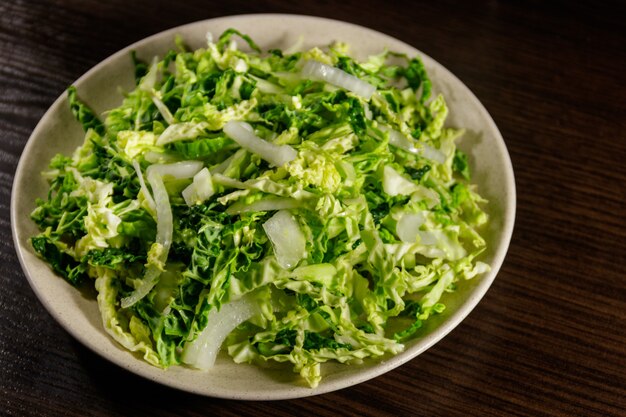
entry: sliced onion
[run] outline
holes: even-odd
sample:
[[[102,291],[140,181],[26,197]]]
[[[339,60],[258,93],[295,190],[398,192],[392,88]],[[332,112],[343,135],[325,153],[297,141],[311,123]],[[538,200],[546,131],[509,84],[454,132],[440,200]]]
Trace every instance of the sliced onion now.
[[[276,258],[280,266],[287,269],[294,267],[306,254],[306,239],[298,223],[288,210],[281,210],[263,224],[263,228],[272,244]]]
[[[256,81],[255,88],[258,88],[261,92],[269,94],[279,94],[284,92],[284,89],[278,85],[268,81],[262,78],[257,77],[253,75],[248,75]]]
[[[157,219],[157,230],[156,243],[163,245],[163,264],[167,260],[167,256],[171,242],[173,227],[172,213],[168,194],[163,181],[163,176],[172,176],[179,179],[193,177],[202,167],[202,163],[198,161],[187,161],[171,164],[159,164],[151,165],[147,170],[147,174],[148,180],[152,188],[156,205]]]
[[[173,116],[167,107],[157,95],[156,93],[152,93],[151,97],[153,102],[166,122],[170,125],[174,124],[175,120]]]
[[[236,202],[227,208],[226,213],[230,215],[247,212],[270,211],[290,209],[296,208],[302,206],[302,202],[289,197],[267,197],[253,202],[249,204],[240,201]]]
[[[167,192],[161,176],[157,171],[148,169],[148,181],[153,191],[156,206],[157,220],[157,227],[156,244],[162,245],[158,258],[159,264],[165,264],[171,244],[173,225],[172,214]],[[140,286],[133,291],[129,296],[121,299],[121,308],[127,308],[133,305],[147,295],[156,284],[162,271],[156,264],[150,264],[147,269]]]
[[[350,91],[362,97],[367,100],[371,99],[372,94],[376,91],[376,87],[342,70],[322,63],[314,60],[307,60],[302,70],[302,74],[306,77],[317,80],[324,81],[328,83]]]
[[[231,138],[241,146],[249,151],[258,155],[263,159],[275,166],[280,167],[291,161],[297,157],[297,151],[289,145],[276,145],[270,142],[264,140],[255,135],[251,126],[244,122],[231,120],[224,126],[223,131]]]
[[[399,131],[390,128],[386,126],[379,126],[379,129],[389,133],[389,143],[392,145],[411,153],[421,155],[426,158],[440,163],[444,163],[446,158],[442,152],[428,145],[422,143],[421,142],[417,148],[412,141]]]
[[[182,191],[182,195],[187,205],[190,206],[204,202],[215,193],[209,170],[206,168],[202,168],[193,178],[193,182]]]
[[[380,131],[381,130],[388,133],[389,137],[389,143],[394,146],[402,149],[410,153],[419,154],[420,152],[408,138],[400,132],[398,131],[383,125],[379,126]]]
[[[218,354],[225,338],[238,326],[260,312],[258,305],[248,294],[238,300],[230,302],[221,306],[219,310],[213,308],[209,313],[207,326],[198,336],[194,341],[185,344],[182,357],[183,362],[196,368],[203,370],[207,370],[213,367]]]
[[[148,167],[147,172],[148,176],[152,172],[158,173],[162,177],[167,176],[171,176],[178,179],[191,178],[202,169],[203,165],[201,161],[184,161],[170,164],[155,164]]]
[[[158,64],[158,58],[154,57],[153,61],[147,74],[144,76],[139,85],[139,89],[150,93],[151,99],[167,123],[171,125],[175,122],[174,118],[168,108],[162,101],[155,91],[154,88],[159,77]]]
[[[156,206],[154,200],[147,187],[142,174],[140,166],[137,160],[133,160],[132,164],[138,177],[139,183],[145,199],[148,205],[154,213],[156,210]]]
[[[155,244],[161,245],[161,249],[158,253],[158,257],[157,262],[162,265],[166,263],[172,240],[173,230],[173,218],[168,194],[163,181],[163,175],[170,175],[176,178],[187,178],[195,175],[202,166],[202,163],[198,161],[188,161],[173,164],[159,165],[161,164],[151,165],[147,170],[147,179],[152,189],[155,205],[157,217],[157,231]],[[145,274],[139,287],[134,290],[129,296],[122,299],[121,304],[122,308],[127,308],[133,305],[147,295],[157,283],[162,271],[156,264],[150,264],[147,269]]]
[[[422,155],[426,158],[435,161],[439,163],[444,163],[446,159],[446,156],[440,151],[428,145],[424,144],[422,144]]]
[[[148,169],[148,181],[153,191],[156,206],[157,218],[157,229],[156,242],[163,246],[165,254],[163,262],[167,257],[167,252],[171,244],[171,240],[173,227],[171,207],[169,201],[169,197],[161,176],[157,171]]]

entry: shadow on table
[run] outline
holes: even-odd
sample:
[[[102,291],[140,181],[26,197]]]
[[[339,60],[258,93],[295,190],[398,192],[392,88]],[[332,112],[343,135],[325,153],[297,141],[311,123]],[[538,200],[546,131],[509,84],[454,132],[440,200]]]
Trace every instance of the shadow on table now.
[[[95,354],[77,341],[73,341],[77,357],[83,366],[88,377],[93,383],[94,389],[101,394],[104,407],[109,414],[112,409],[117,411],[122,415],[161,415],[180,414],[181,410],[197,409],[198,411],[209,412],[215,407],[220,407],[229,402],[228,400],[204,397],[158,384],[129,372]]]

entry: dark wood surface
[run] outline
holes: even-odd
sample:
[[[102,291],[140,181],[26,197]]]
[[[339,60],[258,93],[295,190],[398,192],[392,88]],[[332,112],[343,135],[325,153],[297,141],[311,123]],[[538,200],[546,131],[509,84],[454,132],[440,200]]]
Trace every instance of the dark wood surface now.
[[[624,3],[568,2],[417,2],[347,1],[337,2],[223,1],[46,0],[36,1],[2,0],[0,12],[0,414],[55,416],[180,415],[267,416],[528,415],[626,416],[626,10]],[[263,403],[230,401],[197,396],[159,386],[117,368],[81,346],[51,318],[32,292],[19,265],[10,235],[9,204],[14,172],[26,140],[44,112],[69,84],[95,64],[126,45],[164,29],[206,18],[261,11],[319,15],[364,25],[408,42],[442,63],[468,85],[488,109],[503,134],[513,162],[517,184],[518,210],[515,230],[508,256],[492,288],[471,315],[445,339],[411,362],[383,376],[351,388],[311,398]]]

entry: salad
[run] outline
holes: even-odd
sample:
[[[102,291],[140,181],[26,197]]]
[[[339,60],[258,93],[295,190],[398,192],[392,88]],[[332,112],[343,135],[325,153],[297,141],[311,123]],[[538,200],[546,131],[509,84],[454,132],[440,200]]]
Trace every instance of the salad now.
[[[302,51],[261,50],[250,37],[230,28],[215,41],[208,35],[206,48],[191,50],[181,41],[161,59],[145,62],[132,53],[137,88],[125,93],[122,104],[100,116],[79,99],[75,87],[68,88],[69,107],[86,131],[84,143],[71,155],[55,155],[44,175],[51,187],[46,199],[38,199],[31,216],[42,232],[30,239],[36,253],[70,284],[95,286],[104,328],[115,341],[157,367],[184,365],[204,370],[211,369],[221,349],[237,363],[287,362],[313,388],[322,380],[321,364],[330,361],[352,364],[401,352],[407,340],[418,336],[425,321],[444,310],[445,293],[490,268],[476,259],[487,246],[479,231],[488,219],[471,178],[467,156],[454,145],[464,130],[443,127],[449,110],[442,95],[434,95],[421,59],[385,50],[360,63],[349,55],[349,46],[343,43]]]

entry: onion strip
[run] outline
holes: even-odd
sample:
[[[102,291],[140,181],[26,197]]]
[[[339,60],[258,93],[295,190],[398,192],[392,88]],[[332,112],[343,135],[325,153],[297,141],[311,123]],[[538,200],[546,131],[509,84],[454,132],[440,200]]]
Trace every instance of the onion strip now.
[[[389,134],[389,143],[394,146],[411,153],[423,156],[423,157],[440,163],[444,163],[446,159],[445,155],[437,149],[423,143],[418,143],[417,148],[412,140],[406,137],[405,135],[398,131],[385,126],[379,126],[379,129]]]
[[[323,81],[336,86],[350,91],[358,95],[367,100],[371,98],[372,94],[376,91],[376,87],[340,69],[322,63],[314,60],[307,60],[302,69],[302,74],[306,77],[316,80]]]
[[[147,187],[145,182],[143,176],[140,166],[137,160],[133,160],[132,164],[138,177],[139,183],[145,199],[148,205],[153,212],[156,212],[156,207],[155,202]]]
[[[264,223],[262,227],[270,240],[278,263],[282,268],[289,269],[295,267],[300,260],[306,256],[306,238],[298,223],[288,210],[281,210]]]
[[[231,120],[224,126],[223,130],[227,135],[241,146],[249,151],[258,155],[263,159],[275,166],[280,167],[291,161],[297,157],[297,151],[289,145],[277,145],[260,138],[254,134],[252,127],[247,123],[239,121],[235,121]]]
[[[156,209],[157,219],[157,231],[155,244],[161,246],[157,253],[157,257],[156,262],[150,263],[147,268],[146,272],[140,285],[128,297],[121,299],[121,307],[126,308],[130,307],[147,295],[157,283],[162,271],[162,266],[166,263],[170,247],[172,242],[173,228],[173,217],[168,194],[163,181],[163,176],[168,175],[178,178],[189,178],[196,174],[202,166],[202,163],[198,161],[189,161],[172,164],[162,165],[158,164],[150,166],[147,171],[147,179],[152,189]]]
[[[182,359],[183,362],[198,369],[207,370],[213,367],[218,354],[225,338],[239,325],[261,311],[250,295],[247,295],[239,299],[225,304],[218,310],[214,308],[209,312],[207,326],[200,333],[195,340],[186,343],[184,347]]]

